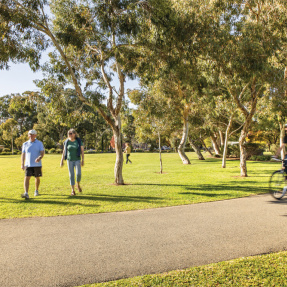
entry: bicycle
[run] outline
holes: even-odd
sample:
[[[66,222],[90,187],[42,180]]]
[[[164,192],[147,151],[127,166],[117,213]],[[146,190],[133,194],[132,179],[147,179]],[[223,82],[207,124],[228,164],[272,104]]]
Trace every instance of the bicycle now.
[[[269,181],[269,191],[272,196],[276,199],[279,200],[283,198],[287,191],[287,170],[282,168],[282,169],[276,171],[272,173],[272,174]],[[283,163],[286,160],[280,160],[274,157],[272,157],[271,160],[280,161]]]

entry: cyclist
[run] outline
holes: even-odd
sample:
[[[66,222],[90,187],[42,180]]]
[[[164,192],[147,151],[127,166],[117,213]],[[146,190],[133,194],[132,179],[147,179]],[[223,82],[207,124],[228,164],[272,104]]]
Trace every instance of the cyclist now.
[[[281,150],[284,148],[287,143],[287,125],[286,123],[284,128],[285,130],[285,135],[283,139],[283,142],[277,151],[275,155],[276,158],[279,158]],[[287,154],[286,153],[283,161],[283,165],[282,168],[285,169],[286,169],[285,171],[287,172]],[[287,180],[287,177],[286,178]]]

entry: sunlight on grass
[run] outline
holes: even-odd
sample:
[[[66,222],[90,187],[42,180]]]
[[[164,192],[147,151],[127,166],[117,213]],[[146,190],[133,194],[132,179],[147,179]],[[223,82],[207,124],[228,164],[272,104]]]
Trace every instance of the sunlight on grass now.
[[[168,287],[175,286],[204,286],[208,287],[219,286],[287,286],[287,270],[286,266],[287,262],[287,252],[280,252],[280,253],[244,258],[197,267],[184,270],[176,271],[155,275],[147,275],[128,279],[124,279],[105,283],[101,283],[89,285],[83,285],[82,287],[108,287],[139,286],[143,287],[154,286]]]
[[[0,182],[1,186],[0,195],[0,218],[68,215],[77,214],[98,213],[141,209],[171,206],[221,200],[258,194],[267,192],[267,182],[272,171],[279,168],[281,164],[266,162],[248,162],[248,178],[240,178],[239,161],[227,161],[227,169],[222,169],[220,159],[209,158],[205,161],[198,161],[194,153],[188,153],[192,163],[191,165],[183,165],[178,155],[174,153],[163,155],[164,174],[158,174],[159,168],[158,153],[133,153],[131,157],[133,164],[124,165],[123,175],[126,185],[122,186],[113,186],[114,178],[113,173],[115,154],[96,154],[86,155],[86,162],[83,172],[82,180],[83,194],[71,198],[67,166],[60,168],[60,155],[46,155],[43,161],[43,178],[41,179],[40,196],[35,199],[33,195],[34,189],[34,178],[31,179],[30,192],[30,200],[24,200],[19,196],[23,191],[24,172],[20,169],[20,156],[0,156],[0,171],[1,175]]]

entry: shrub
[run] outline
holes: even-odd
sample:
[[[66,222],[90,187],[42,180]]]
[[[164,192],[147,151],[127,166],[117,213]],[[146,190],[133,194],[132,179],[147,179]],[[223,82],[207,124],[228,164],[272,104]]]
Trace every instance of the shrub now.
[[[62,153],[62,149],[56,149],[56,151],[54,151],[58,154],[61,154]]]
[[[257,161],[269,161],[271,160],[271,156],[269,155],[254,155],[250,157],[250,160]]]
[[[247,143],[245,144],[246,150],[247,159],[250,159],[250,157],[255,155],[256,156],[263,156],[264,148],[261,144],[253,143]]]
[[[134,152],[145,152],[141,149],[134,149]]]
[[[84,151],[84,154],[94,154],[97,152],[94,150],[87,150],[89,151]]]
[[[1,155],[12,155],[12,152],[2,152]]]
[[[56,149],[55,148],[51,148],[48,152],[50,154],[56,153]]]
[[[2,153],[5,152],[10,152],[12,151],[8,148],[4,148],[2,151]]]
[[[253,156],[263,156],[264,148],[261,144],[253,143],[247,143],[245,144],[246,152],[246,158],[249,159]],[[235,144],[237,145],[228,146],[228,152],[227,154],[232,157],[240,157],[240,151],[239,144]]]
[[[229,145],[228,148],[227,152],[228,156],[233,157],[239,158],[240,156],[240,151],[239,144],[234,144],[236,145]]]

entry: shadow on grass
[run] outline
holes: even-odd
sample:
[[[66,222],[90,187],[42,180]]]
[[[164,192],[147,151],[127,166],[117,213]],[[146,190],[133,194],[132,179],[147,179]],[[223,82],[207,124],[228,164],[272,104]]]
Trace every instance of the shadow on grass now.
[[[88,200],[103,201],[122,202],[145,202],[149,203],[150,202],[163,200],[159,197],[143,196],[128,196],[116,195],[98,194],[94,195],[86,194],[87,195],[69,196],[67,197],[71,199],[71,200],[82,199]],[[56,195],[59,197],[66,197],[68,196],[62,195]]]
[[[194,195],[198,196],[213,197],[218,197],[219,195],[222,196],[228,196],[231,194],[223,193],[204,193],[188,192],[183,192],[178,194],[185,195]]]
[[[47,199],[31,198],[28,200],[23,199],[7,198],[0,198],[0,202],[3,201],[3,202],[8,201],[11,203],[22,203],[41,204],[64,205],[77,205],[91,207],[99,206],[101,205],[92,204],[81,202],[83,200],[87,201],[102,202],[111,202],[115,203],[124,202],[143,202],[148,203],[158,201],[156,202],[160,203],[162,198],[157,197],[137,196],[117,196],[101,194],[96,195],[81,195],[77,196],[55,195],[51,195],[51,197],[59,197],[63,198],[64,197],[68,200],[64,201],[56,199],[55,200]]]
[[[228,184],[223,183],[221,184],[199,184],[195,185],[175,184],[166,184],[156,183],[154,184],[150,183],[144,184],[138,183],[132,185],[137,185],[158,186],[182,187],[186,190],[194,190],[198,192],[198,190],[209,191],[224,191],[228,190],[228,191],[232,190],[255,194],[253,193],[265,193],[269,192],[268,184],[266,181],[266,187],[259,186],[257,187],[258,182],[254,181],[246,181],[248,182],[243,181],[239,182],[237,181],[233,181]],[[191,193],[191,192],[188,194],[202,195],[206,194],[205,193],[199,194],[201,193]],[[188,193],[178,193],[181,194],[186,194]],[[224,194],[227,195],[229,194]]]
[[[101,205],[91,204],[84,204],[80,202],[63,201],[55,200],[42,200],[31,198],[28,200],[23,199],[7,198],[0,198],[0,202],[4,202],[3,203],[7,202],[11,203],[15,203],[20,204],[18,203],[29,204],[42,204],[55,205],[74,206],[79,206],[94,207],[99,206]]]

